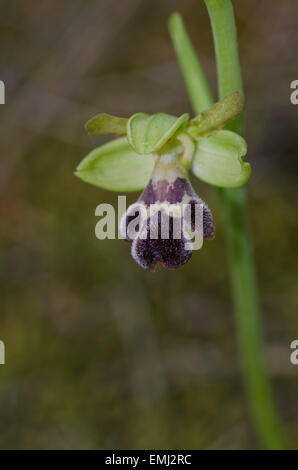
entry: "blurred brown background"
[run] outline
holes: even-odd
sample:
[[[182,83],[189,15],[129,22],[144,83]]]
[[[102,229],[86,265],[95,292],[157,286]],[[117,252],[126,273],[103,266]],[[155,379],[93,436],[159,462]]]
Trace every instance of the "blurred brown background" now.
[[[0,141],[1,155],[0,178],[0,274],[1,280],[0,339],[6,343],[6,365],[0,366],[0,447],[17,449],[154,448],[212,448],[252,449],[257,446],[246,405],[228,284],[221,210],[215,189],[195,180],[194,187],[213,210],[217,220],[217,238],[195,253],[187,265],[176,272],[166,272],[161,268],[154,274],[145,272],[133,262],[127,245],[120,241],[100,241],[95,238],[95,207],[102,202],[116,204],[117,195],[87,185],[74,177],[73,171],[82,158],[106,138],[90,139],[82,128],[87,119],[99,112],[128,116],[139,111],[151,113],[162,111],[178,115],[191,109],[167,30],[167,19],[174,9],[181,12],[215,92],[216,84],[213,44],[208,16],[202,0],[48,0],[41,2],[30,0],[2,1],[0,20],[0,77],[6,84],[6,104],[0,107]],[[290,82],[298,77],[298,3],[291,1],[234,0],[246,93],[246,133],[253,172],[249,187],[251,216],[264,317],[267,358],[279,408],[293,447],[298,447],[298,366],[290,365],[290,341],[298,338],[297,231],[298,107],[290,103]],[[129,202],[135,201],[138,195],[130,194]]]

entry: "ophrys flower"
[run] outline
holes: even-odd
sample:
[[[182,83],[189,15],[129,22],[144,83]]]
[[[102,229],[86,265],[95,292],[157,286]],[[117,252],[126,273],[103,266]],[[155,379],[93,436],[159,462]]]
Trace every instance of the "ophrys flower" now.
[[[120,228],[123,238],[132,243],[132,257],[145,269],[153,271],[158,263],[169,269],[174,269],[186,263],[192,255],[192,236],[197,235],[209,240],[215,237],[215,225],[212,213],[205,202],[196,194],[188,178],[188,171],[207,183],[224,187],[240,186],[246,182],[250,174],[250,165],[243,160],[247,150],[245,142],[239,135],[229,131],[219,130],[228,121],[241,112],[243,105],[242,93],[234,92],[200,115],[189,121],[189,116],[184,114],[178,118],[164,113],[159,113],[151,116],[141,113],[133,115],[130,119],[118,118],[104,114],[96,116],[87,123],[87,129],[91,136],[109,132],[118,135],[126,135],[94,150],[83,160],[76,171],[76,175],[85,181],[103,188],[121,192],[144,189],[137,202],[128,208],[121,221]],[[127,229],[134,226],[135,237]],[[168,223],[167,232],[165,237],[165,219]],[[176,228],[180,226],[180,237],[177,236]]]

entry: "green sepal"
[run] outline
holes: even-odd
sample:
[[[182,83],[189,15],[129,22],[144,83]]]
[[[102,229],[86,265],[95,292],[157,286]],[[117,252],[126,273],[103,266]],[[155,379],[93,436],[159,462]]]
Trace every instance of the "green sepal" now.
[[[219,130],[208,136],[195,139],[196,147],[191,166],[192,172],[200,179],[209,184],[221,187],[231,188],[241,186],[247,182],[251,173],[250,163],[244,162],[244,157],[247,152],[247,146],[245,140],[237,134],[233,132],[225,130]]]
[[[126,133],[126,125],[128,120],[126,118],[122,118],[109,115],[110,114],[99,114],[90,119],[86,124],[85,127],[87,131],[90,135],[95,136],[104,134],[125,135]]]
[[[83,159],[75,172],[76,176],[86,182],[104,189],[122,192],[142,190],[147,186],[151,177],[154,167],[156,156],[152,155],[143,155],[141,156],[132,150],[128,142],[126,136],[122,138],[116,139],[93,150]]]
[[[127,136],[130,144],[135,151],[140,154],[149,154],[158,151],[176,132],[189,118],[189,114],[184,114],[178,118],[164,113],[159,113],[152,115],[141,113],[137,113],[130,117],[127,123]]]

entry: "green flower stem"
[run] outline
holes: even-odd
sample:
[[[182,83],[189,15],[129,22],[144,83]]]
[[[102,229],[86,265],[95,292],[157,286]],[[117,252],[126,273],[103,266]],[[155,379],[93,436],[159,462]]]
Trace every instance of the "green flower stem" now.
[[[262,446],[267,449],[281,449],[285,447],[283,435],[277,414],[263,358],[263,335],[259,302],[256,284],[255,268],[247,214],[247,204],[246,189],[242,187],[237,189],[220,189],[219,193],[223,208],[227,243],[231,285],[237,326],[239,347],[241,354],[244,379],[253,422]],[[237,36],[233,10],[230,0],[205,0],[210,16],[213,32],[216,51],[220,98],[235,90],[242,91],[242,83],[237,44]],[[211,93],[185,29],[180,15],[176,13],[170,17],[170,31],[178,58],[188,89],[195,113],[197,114],[213,104]],[[227,128],[243,135],[243,116],[233,120]],[[193,78],[197,70],[201,72]]]
[[[263,344],[263,336],[260,307],[256,283],[255,267],[248,218],[246,187],[235,189],[223,189],[219,191],[224,210],[231,281],[236,317],[239,345],[242,356],[243,368],[248,398],[250,402],[252,417],[262,445],[269,449],[280,449],[285,447],[284,438],[275,406],[272,392],[264,363]],[[237,34],[232,4],[230,0],[205,0],[211,21],[215,46],[217,64],[219,96],[223,97],[232,91],[243,89],[237,42]],[[229,129],[243,135],[243,117],[238,117],[228,125]]]
[[[232,91],[243,91],[243,85],[241,72],[241,68],[239,60],[237,34],[232,4],[230,0],[205,0],[208,10],[212,28],[216,55],[218,78],[218,91],[220,97],[224,97]],[[243,136],[243,114],[226,127]]]
[[[213,97],[203,70],[197,58],[196,54],[183,23],[181,16],[177,12],[171,15],[169,22],[170,31],[174,46],[183,74],[187,87],[191,103],[196,114],[199,114],[212,106],[214,102]]]

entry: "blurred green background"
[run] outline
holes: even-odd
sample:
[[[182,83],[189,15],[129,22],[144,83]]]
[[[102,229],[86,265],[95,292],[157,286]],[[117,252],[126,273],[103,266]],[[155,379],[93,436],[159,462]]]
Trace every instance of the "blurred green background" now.
[[[202,0],[47,0],[40,2],[30,0],[0,1],[0,77],[6,84],[6,104],[0,107],[0,273],[1,281],[0,338],[6,344],[6,365],[0,365],[0,448],[5,449],[124,449],[153,448],[252,449],[258,447],[246,404],[228,283],[221,209],[215,189],[197,181],[192,182],[197,191],[213,210],[217,223],[217,238],[195,253],[189,263],[177,271],[167,272],[160,268],[154,273],[144,272],[131,258],[128,246],[120,240],[97,241],[94,234],[96,205],[105,202],[116,205],[117,195],[87,185],[74,177],[74,168],[88,152],[107,139],[87,137],[83,127],[86,120],[100,111],[127,117],[138,111],[150,113],[161,111],[179,115],[191,109],[167,30],[167,19],[174,9],[181,12],[215,92],[216,86],[214,52],[208,15]],[[298,4],[290,0],[275,2],[268,0],[234,0],[246,94],[246,134],[253,173],[249,183],[250,211],[263,310],[267,360],[279,409],[293,448],[298,448],[298,367],[290,364],[290,342],[298,337],[298,266],[297,231],[298,107],[290,103],[290,82],[298,78]],[[138,193],[129,195],[129,203],[137,199]]]

